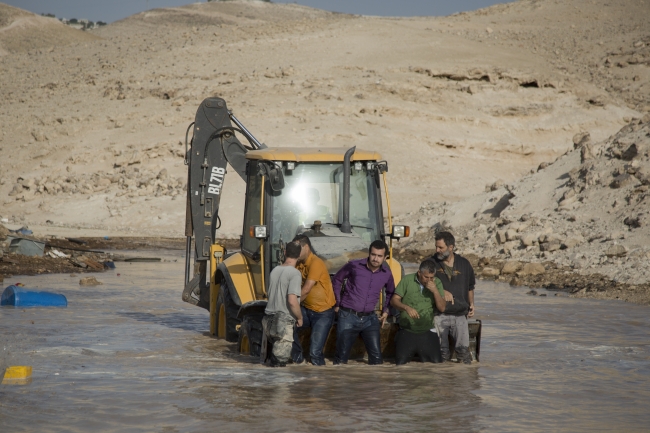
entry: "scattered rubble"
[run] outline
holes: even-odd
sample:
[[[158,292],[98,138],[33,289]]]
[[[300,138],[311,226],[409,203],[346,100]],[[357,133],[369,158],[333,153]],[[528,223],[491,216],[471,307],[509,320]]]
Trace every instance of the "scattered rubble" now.
[[[115,261],[128,261],[130,256],[112,251],[117,250],[158,250],[162,249],[177,250],[185,250],[185,238],[124,237],[106,238],[83,238],[74,240],[83,242],[83,244],[60,238],[40,238],[47,246],[43,257],[21,255],[9,252],[6,238],[2,239],[2,233],[8,230],[0,223],[0,282],[6,277],[12,275],[31,275],[49,273],[74,273],[101,272],[114,268],[110,265]],[[239,240],[220,240],[229,250],[239,248]]]
[[[103,283],[97,280],[94,276],[89,276],[91,277],[85,277],[80,279],[79,284],[81,286],[92,286],[103,285]]]
[[[509,185],[490,187],[480,196],[458,203],[426,203],[418,212],[395,219],[412,226],[416,236],[402,244],[402,250],[418,252],[417,258],[432,253],[434,233],[446,227],[456,234],[459,253],[476,257],[477,276],[513,283],[568,291],[577,296],[605,292],[615,298],[627,290],[634,292],[637,300],[643,303],[650,303],[650,177],[650,114],[641,119],[634,119],[613,136],[599,143],[592,143],[588,132],[574,136],[574,149],[543,169]]]
[[[156,172],[134,166],[130,166],[132,159],[117,159],[115,164],[116,168],[111,172],[98,172],[90,174],[80,174],[54,175],[32,178],[19,176],[8,195],[16,200],[29,201],[44,195],[79,194],[89,195],[104,191],[114,193],[116,197],[126,196],[130,198],[141,196],[157,197],[164,196],[174,197],[186,191],[186,182],[184,178],[169,176],[166,168]]]

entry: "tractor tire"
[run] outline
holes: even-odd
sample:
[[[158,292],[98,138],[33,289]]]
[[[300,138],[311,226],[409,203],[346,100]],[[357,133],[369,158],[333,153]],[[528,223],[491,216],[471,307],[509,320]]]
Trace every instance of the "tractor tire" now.
[[[261,349],[263,328],[262,325],[262,315],[247,315],[243,318],[239,332],[238,346],[240,354],[247,354],[251,356],[258,357],[260,356]]]
[[[239,337],[238,326],[242,322],[237,317],[239,312],[240,306],[236,305],[230,294],[230,289],[225,279],[221,282],[221,287],[217,298],[216,313],[217,333],[219,337],[225,337],[226,341],[231,342],[237,342]],[[220,328],[225,326],[225,335],[222,335]],[[222,313],[225,317],[221,317]]]

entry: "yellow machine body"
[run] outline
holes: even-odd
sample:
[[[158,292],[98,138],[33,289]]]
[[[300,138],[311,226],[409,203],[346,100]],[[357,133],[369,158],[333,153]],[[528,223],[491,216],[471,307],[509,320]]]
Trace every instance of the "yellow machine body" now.
[[[264,270],[264,260],[262,256],[258,262],[240,252],[234,253],[225,258],[225,249],[219,244],[214,244],[211,249],[210,306],[210,333],[219,338],[225,338],[226,333],[225,312],[223,303],[219,307],[217,301],[223,279],[227,277],[231,289],[235,291],[241,306],[252,302],[266,299],[266,288],[263,280]],[[250,160],[339,163],[344,160],[346,148],[336,148],[322,149],[282,147],[249,151],[245,157]],[[356,251],[325,261],[328,270],[332,273],[341,268],[347,261],[367,257],[367,251]],[[350,161],[376,161],[381,160],[381,156],[378,152],[356,149]],[[392,272],[396,285],[401,280],[403,271],[400,263],[392,257],[392,239],[390,239],[391,256],[386,262]],[[383,177],[386,209],[388,217],[389,227],[389,234],[392,229],[392,222],[390,204],[387,187],[386,175],[384,172]],[[259,225],[263,225],[264,194],[262,197]]]

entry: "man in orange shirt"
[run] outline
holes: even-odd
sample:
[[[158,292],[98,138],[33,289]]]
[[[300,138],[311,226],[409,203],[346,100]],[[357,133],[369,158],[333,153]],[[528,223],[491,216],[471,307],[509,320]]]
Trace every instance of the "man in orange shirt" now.
[[[303,326],[295,329],[292,356],[295,363],[303,363],[303,355],[297,332],[298,329],[311,328],[310,347],[309,354],[312,365],[325,365],[323,354],[323,348],[325,344],[335,317],[334,306],[336,302],[329,273],[323,260],[316,256],[313,252],[309,237],[300,234],[291,242],[300,243],[301,251],[297,268],[302,273],[301,306],[303,318]]]

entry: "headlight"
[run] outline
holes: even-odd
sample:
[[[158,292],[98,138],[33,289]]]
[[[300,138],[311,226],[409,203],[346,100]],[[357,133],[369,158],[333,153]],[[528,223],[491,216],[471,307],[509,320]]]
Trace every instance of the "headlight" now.
[[[267,227],[263,225],[259,226],[251,226],[249,230],[249,235],[254,238],[262,240],[267,238]]]
[[[394,225],[392,229],[391,237],[396,238],[409,237],[410,233],[410,228],[409,226],[399,225]]]

